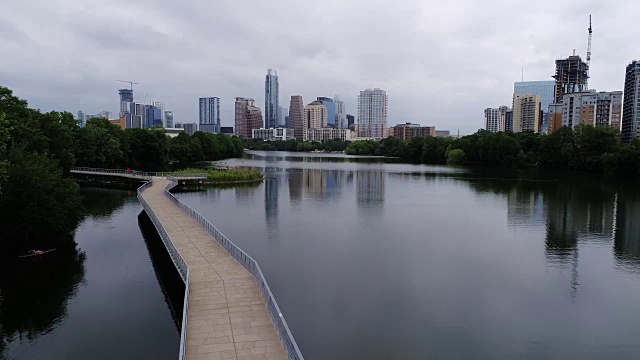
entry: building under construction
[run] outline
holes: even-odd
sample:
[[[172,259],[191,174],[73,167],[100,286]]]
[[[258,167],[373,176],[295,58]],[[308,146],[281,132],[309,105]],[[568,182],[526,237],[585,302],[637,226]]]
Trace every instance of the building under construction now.
[[[563,96],[566,94],[580,92],[586,90],[589,76],[589,67],[574,51],[574,55],[567,57],[569,58],[556,60],[556,69],[554,77],[555,81],[555,103],[560,105],[563,101]]]

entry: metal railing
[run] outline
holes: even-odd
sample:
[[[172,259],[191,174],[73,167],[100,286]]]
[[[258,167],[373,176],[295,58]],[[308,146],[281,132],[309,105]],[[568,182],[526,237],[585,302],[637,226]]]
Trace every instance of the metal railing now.
[[[198,173],[186,174],[171,172],[142,172],[134,170],[118,169],[104,169],[100,168],[78,167],[73,167],[70,172],[79,173],[95,174],[116,175],[125,175],[128,177],[144,179],[150,180],[153,176],[162,177],[171,177],[175,180],[194,179],[207,179],[207,173]]]
[[[218,243],[223,248],[248,271],[255,279],[257,283],[278,334],[284,346],[290,360],[302,360],[304,359],[277,303],[257,262],[231,241],[206,219],[196,211],[187,206],[175,197],[170,191],[174,187],[179,184],[175,181],[173,181],[165,187],[165,195],[175,204],[191,217],[207,231]]]
[[[188,313],[188,303],[190,290],[189,281],[189,269],[186,263],[177,250],[170,239],[164,227],[155,213],[142,196],[142,192],[147,188],[153,185],[151,181],[139,187],[137,191],[137,196],[145,211],[154,225],[169,255],[185,284],[185,289],[183,310],[181,332],[179,358],[181,360],[186,360],[186,342]]]

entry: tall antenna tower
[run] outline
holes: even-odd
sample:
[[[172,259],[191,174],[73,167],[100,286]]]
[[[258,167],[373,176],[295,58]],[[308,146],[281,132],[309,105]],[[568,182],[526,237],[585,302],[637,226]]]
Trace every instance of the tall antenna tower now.
[[[589,73],[590,64],[591,58],[591,54],[592,34],[592,23],[591,14],[589,17],[588,39],[588,43],[586,59],[587,71],[587,76]],[[587,80],[588,82],[588,77]],[[588,85],[587,88],[588,90]]]

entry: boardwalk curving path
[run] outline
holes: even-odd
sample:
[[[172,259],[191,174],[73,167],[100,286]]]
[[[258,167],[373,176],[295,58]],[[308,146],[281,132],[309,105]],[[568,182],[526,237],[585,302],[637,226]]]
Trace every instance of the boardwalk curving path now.
[[[275,329],[263,298],[253,276],[232,257],[193,219],[179,208],[165,195],[164,190],[170,181],[163,178],[154,177],[152,186],[145,189],[141,195],[159,219],[172,242],[189,268],[189,281],[190,293],[188,303],[186,350],[186,359],[205,359],[218,360],[235,359],[239,360],[258,359],[287,359],[287,355]]]

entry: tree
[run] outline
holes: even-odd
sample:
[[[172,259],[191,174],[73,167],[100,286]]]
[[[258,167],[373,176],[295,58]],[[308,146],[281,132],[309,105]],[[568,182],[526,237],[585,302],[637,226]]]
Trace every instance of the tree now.
[[[209,160],[213,160],[218,158],[219,151],[217,148],[216,139],[214,135],[210,133],[205,133],[199,131],[193,134],[192,138],[199,141],[202,151],[203,159]],[[171,140],[177,140],[175,138]]]
[[[168,169],[168,142],[167,137],[163,132],[157,131],[151,131],[147,129],[132,128],[124,130],[124,146],[127,152],[126,155],[127,162],[126,167],[133,169],[144,171],[163,171]]]
[[[593,171],[601,171],[603,167],[601,155],[609,153],[615,153],[620,147],[620,136],[618,130],[607,126],[601,126],[595,127],[581,124],[574,131],[574,142],[577,152],[577,157],[574,166],[578,169]]]
[[[124,166],[124,153],[122,143],[122,131],[117,126],[110,123],[105,124],[104,119],[90,119],[85,127],[78,130],[76,138],[76,162],[77,166],[105,168],[119,168]],[[116,127],[119,129],[113,129],[112,126]]]
[[[0,244],[17,250],[30,245],[33,240],[45,243],[55,242],[57,235],[65,234],[76,227],[82,215],[82,209],[78,192],[78,186],[74,181],[63,177],[63,172],[57,161],[51,159],[47,155],[27,152],[19,148],[13,148],[9,156],[8,178],[0,201],[3,220],[7,222],[0,225],[0,242],[12,240],[11,244]],[[21,243],[16,243],[15,239],[22,239]]]
[[[5,114],[0,114],[0,194],[2,194],[2,186],[6,179],[7,173],[8,164],[7,153],[7,144],[9,140],[9,131],[8,122],[5,118]]]
[[[169,157],[170,161],[176,162],[179,167],[186,167],[195,162],[204,160],[203,150],[200,141],[194,136],[191,137],[183,132],[174,138],[170,140],[169,147]]]
[[[382,155],[381,144],[373,140],[361,140],[359,141],[355,141],[350,144],[345,150],[345,154],[352,155]]]
[[[386,156],[397,157],[404,157],[406,153],[406,142],[394,137],[390,137],[382,140],[382,151]]]
[[[53,111],[45,114],[39,114],[35,117],[39,120],[40,130],[48,139],[46,152],[52,159],[56,159],[63,170],[65,174],[75,165],[75,152],[74,139],[79,129],[72,114],[65,112],[57,112]]]
[[[459,149],[455,149],[450,151],[447,153],[447,163],[451,165],[456,165],[463,164],[466,156],[463,150]]]

